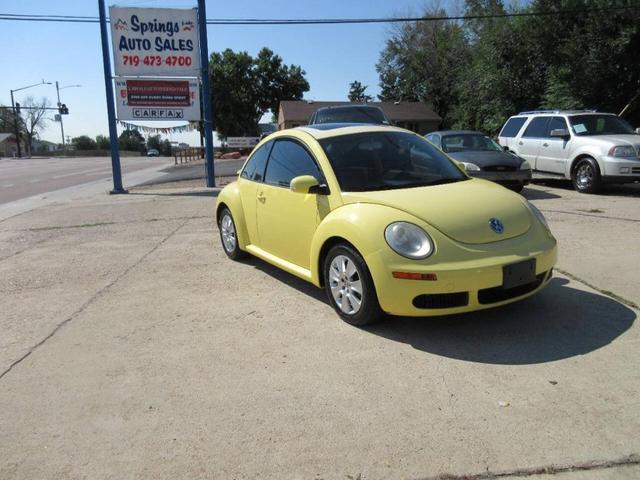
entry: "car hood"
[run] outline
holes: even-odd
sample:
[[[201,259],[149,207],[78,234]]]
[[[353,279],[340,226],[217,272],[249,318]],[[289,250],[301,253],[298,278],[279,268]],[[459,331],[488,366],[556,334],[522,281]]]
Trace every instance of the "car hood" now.
[[[495,242],[515,237],[526,233],[531,226],[532,216],[519,195],[491,182],[478,179],[472,179],[449,184],[424,187],[368,192],[344,192],[342,196],[345,203],[370,203],[388,206],[408,213],[431,225],[444,234],[457,241],[469,244],[481,244]],[[491,229],[489,221],[493,218],[499,219],[504,226],[504,232],[500,235]]]
[[[462,151],[447,153],[447,155],[457,161],[473,163],[482,168],[490,166],[506,166],[519,168],[523,160],[521,158],[509,153],[497,151],[478,151]]]

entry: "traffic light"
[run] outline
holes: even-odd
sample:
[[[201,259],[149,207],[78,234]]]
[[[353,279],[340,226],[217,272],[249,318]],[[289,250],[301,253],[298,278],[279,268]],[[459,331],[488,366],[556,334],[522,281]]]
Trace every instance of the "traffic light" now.
[[[65,115],[69,114],[69,110],[66,104],[60,104],[59,109],[58,107],[59,114],[64,115]]]
[[[20,115],[21,111],[21,108],[20,103],[16,102],[15,105],[15,113],[18,115]]]

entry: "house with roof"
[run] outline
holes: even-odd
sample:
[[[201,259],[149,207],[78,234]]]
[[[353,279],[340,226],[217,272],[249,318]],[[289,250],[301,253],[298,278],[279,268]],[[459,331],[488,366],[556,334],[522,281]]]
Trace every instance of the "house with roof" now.
[[[366,105],[376,106],[382,109],[386,115],[396,126],[410,130],[422,135],[437,130],[442,120],[427,104],[420,102],[370,102]],[[352,102],[344,101],[281,101],[278,114],[278,129],[294,128],[298,126],[307,125],[312,114],[319,108],[353,104]]]
[[[0,157],[12,157],[17,156],[17,144],[15,134],[11,133],[0,133]],[[21,137],[21,142],[22,152],[25,152],[25,142]]]

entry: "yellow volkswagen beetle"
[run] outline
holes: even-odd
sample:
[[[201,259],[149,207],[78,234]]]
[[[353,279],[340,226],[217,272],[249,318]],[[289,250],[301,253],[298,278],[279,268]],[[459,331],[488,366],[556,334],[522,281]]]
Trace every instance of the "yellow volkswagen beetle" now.
[[[468,177],[462,168],[423,138],[409,131],[394,127],[339,124],[323,124],[280,131],[262,140],[246,161],[236,181],[226,186],[219,195],[216,211],[222,245],[227,255],[234,260],[248,253],[327,290],[328,299],[340,317],[352,325],[363,325],[381,318],[385,313],[406,316],[444,315],[482,309],[510,303],[536,293],[550,281],[557,255],[556,242],[541,212],[522,197],[492,182]]]

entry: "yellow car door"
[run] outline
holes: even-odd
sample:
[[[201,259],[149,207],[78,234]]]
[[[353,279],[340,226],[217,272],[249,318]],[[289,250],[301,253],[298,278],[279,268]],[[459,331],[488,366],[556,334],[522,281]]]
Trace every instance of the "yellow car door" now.
[[[290,183],[293,178],[302,175],[313,175],[321,184],[325,181],[316,161],[305,146],[299,141],[288,138],[276,139],[270,154],[263,183],[258,186],[256,207],[259,248],[281,259],[306,269],[310,268],[310,245],[319,220],[319,195],[298,193],[290,191]]]
[[[256,221],[257,217],[256,208],[256,197],[259,186],[263,180],[268,156],[274,142],[267,142],[255,151],[248,160],[241,172],[238,181],[238,186],[247,229],[249,236],[249,243],[254,245],[258,243],[258,234]]]

